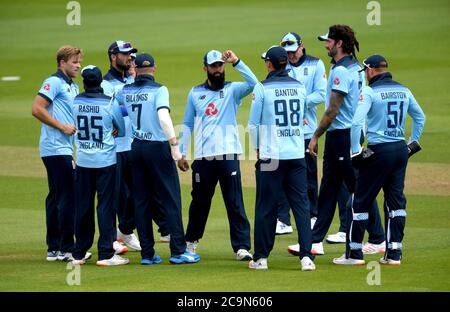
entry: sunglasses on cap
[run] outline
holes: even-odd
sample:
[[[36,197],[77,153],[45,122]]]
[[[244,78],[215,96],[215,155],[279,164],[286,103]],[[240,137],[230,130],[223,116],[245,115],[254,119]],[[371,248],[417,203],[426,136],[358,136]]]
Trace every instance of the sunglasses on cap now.
[[[284,41],[280,42],[280,46],[283,47],[292,45],[296,44],[300,45],[302,43],[301,40],[287,40],[289,41]]]

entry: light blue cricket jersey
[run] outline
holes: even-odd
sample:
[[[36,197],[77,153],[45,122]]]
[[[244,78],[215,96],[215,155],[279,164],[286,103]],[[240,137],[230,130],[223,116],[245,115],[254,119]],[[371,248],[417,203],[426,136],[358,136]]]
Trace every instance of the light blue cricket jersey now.
[[[335,119],[330,126],[327,131],[330,131],[338,129],[347,129],[351,128],[353,118],[357,105],[360,92],[365,83],[365,79],[364,72],[357,72],[361,69],[361,65],[351,56],[346,56],[342,58],[332,66],[328,80],[327,87],[327,92],[325,108],[327,110],[332,90],[345,96],[339,112]]]
[[[111,67],[107,74],[103,78],[101,86],[104,90],[104,94],[111,97],[121,89],[122,89],[125,84],[130,84],[134,82],[133,76],[126,74],[124,79],[122,79],[121,73],[116,70],[115,68]],[[132,136],[132,129],[130,120],[127,114],[125,109],[122,109],[124,119],[125,123],[125,135],[122,137],[115,137],[116,144],[117,146],[115,151],[119,152],[131,151]]]
[[[290,77],[302,82],[306,90],[306,105],[304,117],[308,122],[308,124],[303,126],[305,139],[310,139],[317,128],[317,105],[325,102],[325,99],[327,83],[324,63],[319,59],[309,55],[304,54],[296,64],[289,63],[286,68]]]
[[[304,140],[303,125],[304,107],[306,99],[306,90],[302,83],[288,76],[288,73],[284,70],[271,72],[268,76],[267,79],[256,85],[253,92],[253,98],[248,125],[251,142],[254,148],[259,149],[260,159],[297,159],[304,158]]]
[[[125,133],[125,126],[119,105],[111,103],[111,98],[101,93],[101,89],[93,90],[86,89],[86,92],[79,95],[75,98],[73,105],[73,116],[76,122],[77,132],[75,136],[76,154],[76,162],[77,166],[88,168],[102,168],[116,164],[116,145],[112,133],[114,125],[118,130],[118,136],[123,136]]]
[[[409,89],[397,82],[393,81],[390,73],[385,73],[376,76],[370,81],[369,86],[363,88],[361,96],[359,98],[359,103],[353,121],[351,133],[352,149],[352,153],[357,153],[360,149],[360,137],[365,118],[367,117],[367,138],[369,146],[382,143],[402,141],[405,140],[404,130],[406,115],[409,114],[413,120],[410,141],[418,141],[422,133],[425,121],[425,115]]]
[[[136,79],[134,83],[125,85],[116,95],[114,101],[121,105],[125,105],[127,111],[131,121],[133,138],[149,141],[168,141],[159,121],[158,110],[164,108],[170,109],[168,88],[159,84],[154,81],[154,77],[150,75],[139,75]]]
[[[38,93],[38,94],[49,102],[48,111],[53,118],[64,124],[74,124],[74,120],[72,116],[72,104],[75,97],[79,92],[78,86],[60,70],[59,70],[44,81]],[[40,157],[63,155],[68,155],[72,156],[73,152],[73,136],[69,136],[57,129],[42,123],[39,145],[40,149]]]
[[[199,159],[203,157],[215,156],[229,154],[241,154],[242,150],[239,138],[239,133],[236,120],[236,115],[242,99],[250,93],[257,82],[257,78],[246,64],[241,60],[234,66],[244,78],[246,82],[226,82],[222,90],[212,90],[207,83],[192,88],[188,95],[186,109],[180,137],[180,149],[183,156],[186,156],[189,150],[191,133],[194,131],[194,158]]]

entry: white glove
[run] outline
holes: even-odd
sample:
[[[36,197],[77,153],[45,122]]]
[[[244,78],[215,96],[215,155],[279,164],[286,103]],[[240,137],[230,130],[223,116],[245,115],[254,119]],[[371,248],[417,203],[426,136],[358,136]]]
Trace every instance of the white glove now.
[[[171,143],[171,152],[172,158],[176,161],[182,159],[182,155],[180,151],[178,143],[177,143],[173,145]]]

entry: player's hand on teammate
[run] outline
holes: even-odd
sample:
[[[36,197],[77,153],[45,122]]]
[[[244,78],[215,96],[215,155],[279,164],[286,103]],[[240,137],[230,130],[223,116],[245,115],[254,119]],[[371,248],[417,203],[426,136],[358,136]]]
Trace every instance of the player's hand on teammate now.
[[[303,120],[303,126],[310,124],[309,123],[307,119],[305,117]]]
[[[235,64],[239,59],[234,53],[232,50],[225,50],[222,55],[222,59],[227,63]]]
[[[67,135],[70,136],[76,133],[76,129],[77,130],[75,126],[71,124],[63,124],[60,130]]]
[[[188,171],[189,169],[189,164],[187,160],[183,158],[179,160],[178,160],[177,164],[178,164],[179,169],[184,172]]]
[[[112,133],[113,137],[117,137],[118,135],[118,129],[117,128],[113,128],[113,129]]]

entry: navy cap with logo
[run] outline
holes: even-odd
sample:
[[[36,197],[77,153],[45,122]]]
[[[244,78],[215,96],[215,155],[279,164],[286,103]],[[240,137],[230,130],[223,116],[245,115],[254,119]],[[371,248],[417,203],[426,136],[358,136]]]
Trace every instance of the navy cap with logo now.
[[[222,58],[222,54],[220,51],[216,50],[212,50],[205,54],[203,59],[204,61],[204,65],[211,65],[218,62],[220,63],[224,63],[224,61]]]
[[[287,63],[288,57],[287,52],[283,47],[277,46],[271,46],[266,52],[262,53],[261,57],[262,59],[271,61],[271,62],[275,68],[279,68],[283,65],[287,65]]]
[[[155,63],[154,62],[154,58],[150,54],[144,53],[140,53],[142,54],[137,55],[135,60],[135,64],[137,68],[153,67]]]
[[[387,68],[388,66],[388,64],[386,60],[383,56],[376,54],[374,55],[373,55],[364,60],[362,64],[363,66],[363,68],[359,71],[363,71],[367,68]]]
[[[109,55],[113,54],[122,53],[136,53],[138,50],[135,48],[133,48],[130,42],[127,42],[120,40],[113,42],[108,49],[108,53]]]
[[[302,40],[299,34],[292,32],[290,32],[285,35],[280,43],[280,47],[281,45],[286,51],[291,52],[296,52],[302,43]]]
[[[84,67],[81,71],[81,75],[85,84],[89,86],[96,86],[100,85],[103,79],[102,74],[100,69],[94,65],[89,65]]]

